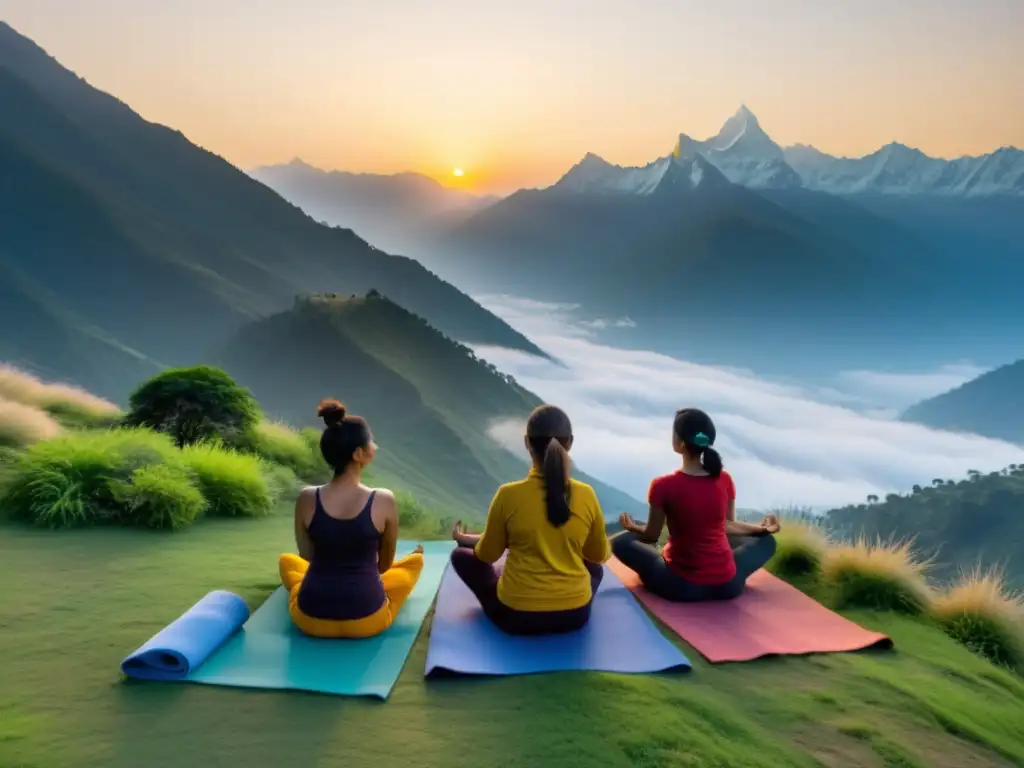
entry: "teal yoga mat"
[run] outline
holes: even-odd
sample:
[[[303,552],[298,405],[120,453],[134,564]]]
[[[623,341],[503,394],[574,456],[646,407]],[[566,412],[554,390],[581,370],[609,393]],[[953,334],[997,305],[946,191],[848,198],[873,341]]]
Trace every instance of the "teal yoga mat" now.
[[[305,690],[339,695],[388,697],[405,663],[425,617],[433,603],[454,542],[425,542],[425,567],[414,590],[391,627],[379,636],[360,640],[310,638],[295,628],[288,613],[288,596],[283,587],[278,589],[218,651],[184,679],[196,683],[252,688]],[[415,542],[399,542],[397,557],[408,553],[416,546]]]

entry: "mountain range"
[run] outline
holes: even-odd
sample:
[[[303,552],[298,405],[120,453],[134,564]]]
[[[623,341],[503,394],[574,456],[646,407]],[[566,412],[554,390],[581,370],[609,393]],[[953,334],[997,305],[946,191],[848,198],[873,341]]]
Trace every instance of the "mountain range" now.
[[[986,155],[948,160],[930,157],[919,150],[894,142],[862,158],[837,158],[805,144],[783,148],[765,132],[757,118],[745,105],[724,123],[717,136],[701,141],[680,133],[672,153],[643,167],[625,167],[614,165],[591,153],[559,182],[562,186],[577,187],[582,180],[587,190],[651,195],[670,159],[699,154],[717,168],[729,181],[754,189],[790,189],[801,188],[847,196],[869,194],[908,196],[913,195],[938,195],[967,197],[1024,196],[1024,151],[1011,147],[1004,147]]]
[[[522,190],[434,234],[413,255],[472,291],[514,293],[537,300],[575,303],[596,316],[630,317],[635,325],[603,334],[612,343],[656,349],[702,362],[751,366],[768,373],[813,375],[819,369],[868,365],[911,370],[965,356],[991,366],[1015,355],[1024,319],[1016,309],[1024,282],[1024,197],[1016,193],[1016,180],[1003,193],[982,195],[980,182],[970,194],[940,194],[920,185],[921,194],[890,194],[882,181],[895,179],[899,152],[883,151],[890,164],[880,172],[872,155],[863,159],[863,178],[875,181],[829,193],[807,184],[784,150],[766,134],[751,111],[743,108],[711,139],[699,142],[681,134],[671,152],[641,167],[619,167],[589,152],[549,188]],[[904,167],[904,178],[933,178]]]
[[[426,175],[409,172],[390,175],[319,170],[297,158],[288,163],[257,167],[249,171],[249,175],[270,187],[314,218],[327,224],[349,228],[373,245],[390,252],[403,252],[415,247],[418,238],[438,227],[456,222],[497,201],[497,197],[471,193],[446,187]]]
[[[451,336],[467,342],[495,343],[541,353],[531,342],[450,284],[410,259],[388,255],[345,229],[325,226],[222,159],[190,143],[180,132],[147,122],[121,102],[89,85],[8,26],[0,23],[0,270],[0,325],[18,331],[0,337],[0,358],[53,378],[71,379],[98,393],[121,401],[141,376],[162,366],[186,363],[255,318],[287,308],[297,293],[331,290],[358,294],[377,287]]]
[[[632,321],[600,332],[608,343],[658,350],[706,363],[751,366],[767,373],[812,376],[849,365],[914,370],[965,357],[993,366],[1015,356],[1024,321],[1016,310],[1024,279],[1024,153],[1007,147],[982,157],[940,160],[894,143],[861,159],[835,158],[805,146],[783,148],[767,134],[754,114],[743,106],[714,137],[700,141],[680,133],[671,151],[641,167],[620,167],[589,152],[549,188],[521,190],[496,202],[461,206],[457,215],[409,218],[399,203],[379,203],[377,227],[401,234],[402,249],[461,287],[479,293],[511,293],[536,300],[578,304],[591,321],[626,316]],[[352,177],[301,168],[261,177],[286,197],[318,215],[362,223],[364,217],[330,201],[355,189]],[[405,177],[373,182],[397,200]]]

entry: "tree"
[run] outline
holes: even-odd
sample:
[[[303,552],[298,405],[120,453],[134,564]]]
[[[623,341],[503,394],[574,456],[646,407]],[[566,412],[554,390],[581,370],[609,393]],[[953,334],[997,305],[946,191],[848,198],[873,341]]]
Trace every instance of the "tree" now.
[[[256,425],[262,416],[258,403],[248,391],[240,386],[222,370],[211,366],[198,366],[186,368],[169,369],[151,378],[135,390],[130,397],[130,409],[125,421],[126,425],[147,427],[169,434],[179,447],[211,438],[218,437],[229,441],[245,433]]]
[[[879,499],[880,498],[876,495],[872,494],[867,496],[867,503],[869,504],[873,504],[878,503]]]
[[[912,493],[916,495],[922,493],[923,490],[921,486],[915,484],[912,488]]]

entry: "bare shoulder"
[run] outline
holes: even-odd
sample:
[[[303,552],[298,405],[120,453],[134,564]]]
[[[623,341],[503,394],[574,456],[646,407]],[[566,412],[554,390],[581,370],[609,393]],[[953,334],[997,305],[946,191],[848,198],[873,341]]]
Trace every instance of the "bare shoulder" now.
[[[374,509],[386,514],[390,514],[397,509],[397,502],[394,493],[389,489],[383,488],[373,489],[374,497]]]
[[[393,504],[396,502],[394,494],[390,489],[382,488],[372,489],[376,499],[384,503]]]
[[[308,486],[301,489],[298,495],[296,506],[299,508],[304,508],[313,504],[315,500],[316,493],[318,488],[314,486]]]

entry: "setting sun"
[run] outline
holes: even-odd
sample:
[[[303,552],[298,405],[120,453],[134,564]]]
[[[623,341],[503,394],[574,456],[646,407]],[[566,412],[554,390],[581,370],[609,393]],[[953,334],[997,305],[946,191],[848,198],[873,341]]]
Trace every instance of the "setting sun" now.
[[[452,172],[453,175],[457,177],[463,177],[464,175],[464,170],[461,168],[454,168]]]

